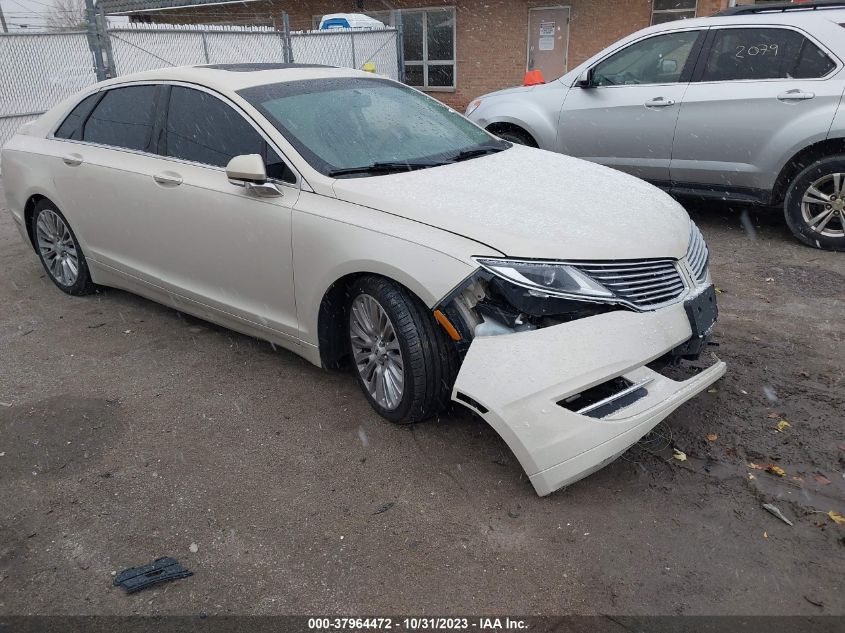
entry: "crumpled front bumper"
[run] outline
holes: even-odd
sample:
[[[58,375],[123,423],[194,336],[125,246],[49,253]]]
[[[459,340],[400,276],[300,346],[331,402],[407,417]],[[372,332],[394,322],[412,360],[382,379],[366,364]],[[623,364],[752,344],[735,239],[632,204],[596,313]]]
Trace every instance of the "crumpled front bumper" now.
[[[546,495],[599,469],[620,455],[684,402],[708,387],[725,373],[726,364],[719,361],[686,381],[674,381],[644,366],[691,338],[692,332],[683,304],[679,303],[657,311],[640,313],[616,311],[537,330],[492,337],[477,337],[471,344],[458,375],[452,395],[453,399],[474,409],[500,434],[519,460],[538,494]],[[644,387],[648,394],[629,405],[601,418],[591,417],[574,412],[557,403],[616,377],[622,377],[636,384],[650,380]]]

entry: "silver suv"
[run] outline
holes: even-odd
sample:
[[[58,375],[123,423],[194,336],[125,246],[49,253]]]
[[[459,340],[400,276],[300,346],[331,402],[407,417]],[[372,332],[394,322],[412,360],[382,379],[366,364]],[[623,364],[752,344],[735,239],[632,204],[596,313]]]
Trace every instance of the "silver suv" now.
[[[505,139],[587,159],[623,170],[658,185],[674,195],[783,206],[788,225],[799,239],[810,246],[845,251],[845,69],[845,2],[810,2],[802,4],[744,6],[726,10],[714,17],[676,21],[647,28],[621,40],[557,80],[537,86],[510,88],[478,98],[469,105],[466,116]]]

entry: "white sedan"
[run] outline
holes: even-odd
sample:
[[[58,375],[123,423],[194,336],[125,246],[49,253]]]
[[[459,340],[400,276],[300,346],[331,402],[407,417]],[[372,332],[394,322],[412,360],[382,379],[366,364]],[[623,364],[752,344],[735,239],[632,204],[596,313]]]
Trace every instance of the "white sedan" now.
[[[98,285],[117,287],[282,346],[325,368],[351,367],[373,409],[392,422],[409,423],[433,417],[455,400],[483,417],[511,446],[538,494],[545,495],[596,470],[626,450],[677,407],[718,379],[726,369],[718,359],[682,382],[664,376],[663,365],[702,354],[716,318],[715,294],[707,268],[708,252],[700,233],[677,202],[645,182],[605,167],[499,140],[440,103],[399,83],[352,70],[317,67],[246,64],[161,69],[96,84],[23,127],[2,150],[2,170],[8,206],[24,240],[31,244],[56,287],[72,295],[90,294]]]

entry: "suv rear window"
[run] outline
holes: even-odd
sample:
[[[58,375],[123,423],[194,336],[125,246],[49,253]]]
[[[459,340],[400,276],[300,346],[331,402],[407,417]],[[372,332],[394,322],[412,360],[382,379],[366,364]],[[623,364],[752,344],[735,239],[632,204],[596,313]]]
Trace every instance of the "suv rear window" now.
[[[701,81],[759,80],[772,79],[801,79],[822,77],[835,68],[835,63],[820,49],[803,35],[791,29],[771,28],[733,28],[717,30]]]
[[[157,88],[154,84],[112,89],[107,92],[91,114],[84,126],[83,139],[85,141],[135,150],[144,150],[148,148],[153,125],[155,96]]]

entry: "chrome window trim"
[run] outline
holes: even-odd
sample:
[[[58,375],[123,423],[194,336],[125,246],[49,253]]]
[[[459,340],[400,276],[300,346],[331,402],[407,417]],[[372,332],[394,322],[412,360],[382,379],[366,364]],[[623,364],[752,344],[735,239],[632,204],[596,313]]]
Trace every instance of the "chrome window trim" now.
[[[269,177],[268,181],[282,186],[313,191],[311,187],[294,166],[283,151],[277,145],[240,106],[225,96],[205,86],[188,82],[175,80],[140,80],[108,85],[87,93],[76,100],[47,136],[47,139],[78,144],[151,157],[181,164],[200,167],[225,173],[224,167],[182,159],[161,154],[80,140],[56,138],[55,133],[73,109],[84,99],[94,94],[120,88],[145,85],[160,85],[177,86],[201,91],[211,95],[231,107],[247,121],[273,150],[277,153],[293,174],[295,179],[293,183]]]

